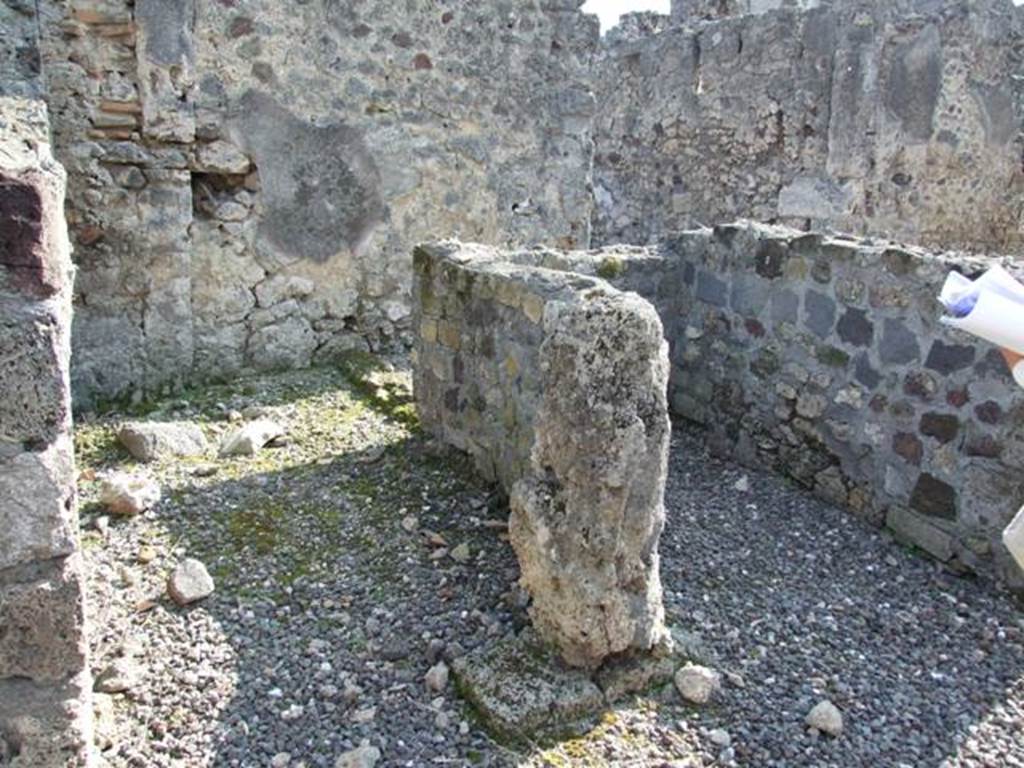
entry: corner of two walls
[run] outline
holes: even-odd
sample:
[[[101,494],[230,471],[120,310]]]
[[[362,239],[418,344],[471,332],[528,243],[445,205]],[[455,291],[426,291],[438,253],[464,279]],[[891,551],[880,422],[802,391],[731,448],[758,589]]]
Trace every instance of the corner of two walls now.
[[[1024,15],[1008,0],[973,3],[939,3],[923,0],[836,2],[682,2],[676,3],[677,25],[649,37],[608,46],[596,64],[595,244],[652,243],[683,228],[744,219],[891,238],[935,248],[1007,253],[1024,246],[1022,131],[1024,120],[1024,63],[1019,43],[1024,31]]]
[[[69,169],[69,216],[77,265],[73,382],[77,408],[172,391],[196,379],[225,378],[251,371],[304,366],[347,349],[408,341],[412,245],[442,233],[498,244],[550,241],[571,247],[589,242],[591,197],[583,180],[590,169],[593,103],[584,69],[597,42],[596,27],[571,2],[514,9],[471,2],[407,12],[383,0],[357,8],[327,0],[286,7],[269,1],[238,5],[193,0],[183,3],[44,0],[40,5],[42,56],[58,155]]]
[[[835,237],[749,223],[681,232],[638,261],[623,253],[614,285],[639,292],[657,306],[671,344],[670,404],[675,413],[707,428],[713,450],[751,466],[772,469],[875,525],[886,525],[900,537],[954,568],[997,576],[1016,588],[1022,586],[1020,574],[1001,543],[1002,532],[1024,499],[1024,393],[1011,382],[997,349],[940,325],[936,297],[950,269],[976,275],[993,264],[993,258],[930,252],[885,241]],[[1009,260],[1002,260],[1012,271],[1023,272]]]

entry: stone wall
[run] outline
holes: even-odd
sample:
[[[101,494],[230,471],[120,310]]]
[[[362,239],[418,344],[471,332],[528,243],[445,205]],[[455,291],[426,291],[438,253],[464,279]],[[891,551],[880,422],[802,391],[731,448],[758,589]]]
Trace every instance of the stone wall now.
[[[347,348],[395,342],[408,328],[412,244],[440,233],[493,242],[585,244],[589,238],[592,98],[584,69],[597,42],[597,21],[578,12],[578,0],[392,3],[384,0],[355,4],[326,0],[301,3],[129,0],[41,0],[42,46],[58,155],[69,169],[69,216],[80,274],[76,292],[74,391],[78,403],[174,388],[191,377],[230,377],[245,370],[303,366]]]
[[[764,13],[778,9],[806,9],[815,8],[823,4],[830,4],[829,0],[671,0],[671,17],[674,22],[678,23],[725,18],[739,15]]]
[[[653,243],[668,232],[743,218],[796,226],[883,236],[942,249],[1013,252],[1024,243],[1022,149],[1024,12],[1007,0],[977,3],[924,0],[842,2],[805,10],[789,8],[795,3],[676,3],[676,20],[687,23],[641,40],[625,40],[606,48],[593,77],[597,93],[594,242]]]
[[[87,665],[82,566],[78,549],[78,526],[71,426],[69,378],[72,264],[63,210],[65,175],[50,153],[45,105],[37,100],[0,96],[0,531],[0,717],[0,764],[29,768],[84,765],[91,740],[91,680]]]
[[[668,362],[662,327],[654,308],[634,294],[618,292],[602,280],[535,266],[546,254],[515,254],[479,246],[446,243],[418,248],[415,255],[416,401],[424,427],[446,442],[472,454],[483,473],[499,480],[511,498],[510,536],[522,569],[521,581],[532,597],[531,616],[542,636],[557,645],[568,664],[593,668],[613,654],[651,651],[666,640],[656,544],[664,524],[663,500],[669,433],[666,397]]]
[[[716,450],[753,466],[772,469],[797,480],[818,495],[874,523],[883,524],[944,562],[1019,583],[1019,574],[1000,543],[1000,534],[1024,500],[1024,394],[1012,381],[996,348],[942,326],[936,297],[951,268],[973,276],[995,263],[996,259],[950,253],[932,253],[883,241],[855,240],[746,223],[685,232],[648,251],[617,249],[566,260],[576,272],[604,271],[620,287],[637,291],[656,304],[672,344],[671,410],[706,427]]]

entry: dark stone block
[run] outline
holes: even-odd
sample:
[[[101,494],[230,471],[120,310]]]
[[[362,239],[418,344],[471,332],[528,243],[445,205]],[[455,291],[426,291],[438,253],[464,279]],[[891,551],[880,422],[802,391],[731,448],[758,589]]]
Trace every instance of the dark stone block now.
[[[757,274],[768,279],[776,279],[783,275],[785,264],[789,257],[788,248],[782,243],[776,240],[762,240],[758,243],[755,258],[756,270]]]
[[[964,450],[967,456],[984,458],[997,459],[1002,455],[1002,446],[996,439],[989,435],[979,435],[969,439],[966,444]]]
[[[916,371],[907,375],[904,381],[904,393],[928,401],[932,399],[937,390],[938,386],[934,378],[930,375],[923,372]]]
[[[959,434],[960,423],[957,416],[930,412],[922,415],[919,428],[922,435],[934,438],[944,444],[951,442]]]
[[[832,275],[831,266],[829,262],[823,259],[817,259],[811,269],[811,275],[814,280],[821,284],[827,284],[831,281]]]
[[[688,286],[694,286],[696,272],[694,265],[688,262],[683,266],[683,283]]]
[[[907,41],[892,46],[889,50],[887,71],[883,81],[889,83],[884,95],[888,111],[900,120],[905,136],[918,141],[925,141],[932,137],[934,116],[941,91],[943,62],[941,37],[937,26],[929,23]]]
[[[26,295],[41,298],[48,298],[56,293],[60,284],[59,276],[48,262],[44,238],[47,225],[42,195],[36,187],[21,180],[0,175],[0,274],[7,273],[6,283],[12,288]]]
[[[873,341],[874,329],[873,323],[867,319],[867,314],[864,310],[849,308],[844,313],[837,326],[837,332],[841,340],[854,346],[861,347],[866,347],[871,345]]]
[[[902,432],[894,435],[892,443],[892,450],[907,462],[919,467],[923,454],[923,447],[921,442],[914,434]]]
[[[773,321],[777,323],[785,322],[792,323],[796,323],[798,319],[799,307],[800,299],[798,294],[790,290],[784,290],[776,293],[772,296],[771,316]]]
[[[954,390],[950,390],[947,394],[946,400],[949,405],[956,408],[962,408],[970,399],[968,390],[965,386]]]
[[[920,349],[917,337],[901,320],[888,318],[884,321],[879,353],[881,361],[888,364],[901,364],[910,363],[918,360],[920,356]]]
[[[763,338],[766,334],[766,330],[762,324],[758,320],[752,319],[747,319],[744,324],[745,328],[750,335],[756,338]]]
[[[701,271],[697,276],[696,297],[701,301],[720,307],[725,307],[727,303],[728,291],[728,287],[726,283],[709,273]]]
[[[862,353],[855,359],[855,380],[867,388],[873,390],[879,385],[882,379],[881,375],[871,366],[870,359],[866,353]]]
[[[953,487],[928,473],[922,473],[919,477],[911,496],[910,503],[911,508],[927,516],[950,520],[957,520],[957,493]]]
[[[983,423],[991,425],[995,425],[999,423],[1003,415],[1003,409],[996,401],[987,401],[976,406],[974,410],[976,417]]]
[[[836,318],[836,302],[831,298],[817,291],[809,290],[805,296],[806,326],[813,332],[821,338],[826,338],[831,332]]]
[[[974,346],[958,345],[948,345],[937,339],[932,346],[925,362],[925,367],[945,375],[970,367],[975,359],[976,352]]]
[[[371,233],[386,217],[386,209],[381,196],[381,180],[373,158],[359,130],[342,122],[318,126],[297,117],[267,94],[251,89],[241,100],[235,131],[260,170],[261,178],[275,178],[276,183],[263,188],[264,208],[259,225],[261,237],[282,253],[322,263],[346,246],[357,253],[362,251]]]
[[[1008,374],[1005,360],[998,349],[991,347],[988,351],[974,366],[974,372],[980,377],[1008,377]]]

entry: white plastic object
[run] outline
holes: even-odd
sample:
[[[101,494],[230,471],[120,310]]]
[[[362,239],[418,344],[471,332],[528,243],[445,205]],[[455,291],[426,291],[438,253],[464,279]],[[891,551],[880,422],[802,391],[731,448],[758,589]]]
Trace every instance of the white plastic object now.
[[[1019,567],[1024,571],[1024,508],[1021,508],[1011,522],[1004,530],[1002,536],[1003,542],[1007,549],[1013,557]],[[1017,368],[1022,367],[1019,363]]]
[[[1024,360],[1018,360],[1012,369],[1013,377],[1018,385],[1024,388]]]

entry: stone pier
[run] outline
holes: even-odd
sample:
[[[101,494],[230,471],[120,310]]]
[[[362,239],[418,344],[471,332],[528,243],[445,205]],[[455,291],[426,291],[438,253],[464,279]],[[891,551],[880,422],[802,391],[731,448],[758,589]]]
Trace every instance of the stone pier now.
[[[565,663],[592,670],[614,655],[651,652],[666,640],[657,545],[664,523],[663,499],[670,427],[667,412],[668,360],[662,325],[653,306],[635,294],[618,291],[602,279],[517,262],[517,258],[536,262],[537,255],[450,242],[416,249],[415,311],[418,322],[416,399],[424,426],[445,441],[472,454],[483,473],[501,481],[511,500],[510,535],[522,569],[522,583],[532,597],[531,617],[540,636],[557,646]]]
[[[64,214],[65,171],[51,156],[45,105],[33,99],[0,98],[0,532],[0,764],[24,768],[88,765],[91,740],[91,680],[87,660],[82,565],[79,551],[69,381],[72,264]]]

